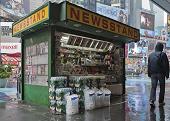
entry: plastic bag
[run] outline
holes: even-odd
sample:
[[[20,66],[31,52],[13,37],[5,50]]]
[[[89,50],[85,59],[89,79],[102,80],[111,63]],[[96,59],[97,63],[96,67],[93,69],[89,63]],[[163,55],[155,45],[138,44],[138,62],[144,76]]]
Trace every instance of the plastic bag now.
[[[109,89],[105,88],[101,88],[101,89],[103,93],[103,102],[102,100],[103,106],[110,106],[110,101],[111,91]]]
[[[95,108],[98,108],[103,107],[103,92],[100,90],[96,88],[94,89],[95,93]]]
[[[95,94],[94,90],[89,89],[85,89],[84,91],[84,95],[85,101],[84,102],[85,106],[85,110],[91,110],[95,108]]]
[[[77,94],[73,94],[71,95],[67,95],[66,98],[66,114],[71,115],[79,113],[79,102],[78,104],[79,100],[78,95]]]

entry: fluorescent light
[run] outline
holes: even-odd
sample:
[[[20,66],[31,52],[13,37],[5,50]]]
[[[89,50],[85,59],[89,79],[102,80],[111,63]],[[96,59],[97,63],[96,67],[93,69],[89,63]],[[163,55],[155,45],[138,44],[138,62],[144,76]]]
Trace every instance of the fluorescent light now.
[[[79,27],[82,25],[80,24],[75,24],[72,26]]]
[[[101,30],[96,30],[96,33],[101,33],[103,31]]]
[[[116,38],[120,36],[116,35],[113,37],[117,37]]]

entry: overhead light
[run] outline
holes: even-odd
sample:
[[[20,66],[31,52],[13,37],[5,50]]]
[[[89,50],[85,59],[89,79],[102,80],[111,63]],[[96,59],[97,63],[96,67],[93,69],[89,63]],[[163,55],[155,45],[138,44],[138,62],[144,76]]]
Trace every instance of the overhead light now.
[[[120,36],[116,35],[113,37],[117,37],[116,38]]]
[[[69,39],[69,36],[62,36],[62,39],[67,40]]]
[[[80,24],[75,24],[72,26],[79,27],[82,25]]]
[[[43,23],[43,25],[48,25],[48,23]]]
[[[96,30],[96,33],[101,33],[103,31],[101,30]]]

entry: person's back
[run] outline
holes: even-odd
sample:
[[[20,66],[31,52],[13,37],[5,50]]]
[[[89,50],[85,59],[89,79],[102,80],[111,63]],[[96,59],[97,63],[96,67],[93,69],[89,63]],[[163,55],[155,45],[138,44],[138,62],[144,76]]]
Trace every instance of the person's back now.
[[[154,52],[150,54],[149,59],[150,71],[149,69],[150,73],[150,74],[154,74],[158,73],[163,74],[164,72],[162,67],[161,66],[161,60],[162,56],[166,53],[160,52]]]
[[[150,78],[152,74],[162,74],[168,78],[169,76],[169,62],[167,56],[163,51],[162,53],[163,49],[163,45],[162,43],[158,43],[155,48],[155,52],[154,52],[149,55],[148,62],[148,75]]]
[[[165,105],[164,101],[165,87],[165,77],[168,78],[169,78],[169,62],[167,56],[163,51],[162,53],[163,49],[163,44],[161,43],[157,43],[156,47],[155,48],[155,52],[154,52],[149,55],[148,62],[148,76],[151,77],[151,82],[152,86],[150,94],[150,104],[151,106],[155,106],[154,102],[156,101],[156,93],[157,83],[159,82],[160,87],[159,102],[159,106],[161,106]]]

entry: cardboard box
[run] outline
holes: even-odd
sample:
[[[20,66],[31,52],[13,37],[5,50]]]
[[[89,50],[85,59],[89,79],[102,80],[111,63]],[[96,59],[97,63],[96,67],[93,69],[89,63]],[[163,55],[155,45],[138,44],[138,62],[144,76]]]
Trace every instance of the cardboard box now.
[[[112,85],[106,85],[107,88],[111,91],[112,95],[122,95],[123,94],[122,85],[123,84],[114,84]]]

